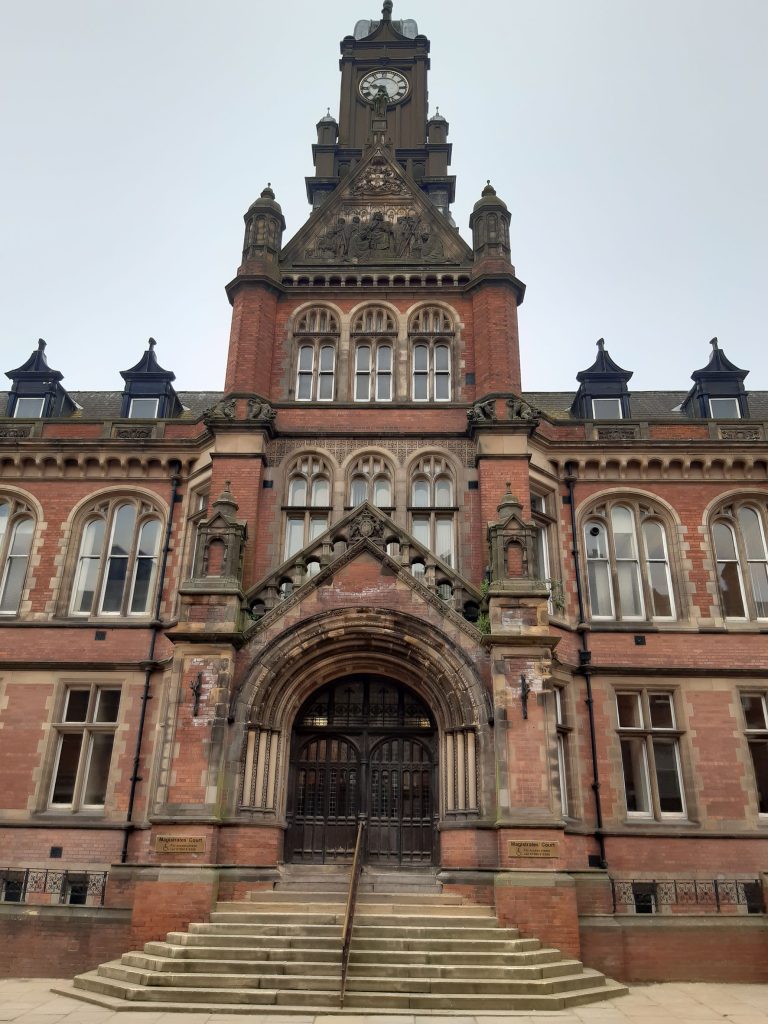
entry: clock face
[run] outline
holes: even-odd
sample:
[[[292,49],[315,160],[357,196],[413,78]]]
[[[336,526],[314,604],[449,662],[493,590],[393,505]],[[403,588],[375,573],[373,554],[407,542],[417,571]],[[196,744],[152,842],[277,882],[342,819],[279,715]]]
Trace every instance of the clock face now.
[[[379,88],[383,87],[387,93],[390,105],[395,104],[403,100],[409,92],[409,85],[407,79],[400,73],[390,70],[375,70],[364,77],[360,82],[359,89],[361,96],[369,103],[373,101],[378,94]]]

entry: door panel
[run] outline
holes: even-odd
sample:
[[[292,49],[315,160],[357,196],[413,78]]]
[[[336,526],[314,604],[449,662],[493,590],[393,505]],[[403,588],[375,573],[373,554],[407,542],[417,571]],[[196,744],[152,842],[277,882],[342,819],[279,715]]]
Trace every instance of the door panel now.
[[[326,859],[343,859],[351,856],[354,848],[359,810],[359,764],[358,751],[352,743],[341,737],[330,735],[310,739],[301,746],[293,769],[294,787],[294,812],[286,840],[287,847],[286,855],[290,860],[321,863]]]
[[[432,814],[432,787],[433,767],[430,749],[421,741],[404,737],[396,737],[384,740],[374,747],[371,758],[368,842],[368,860],[373,863],[432,863],[434,825]]]

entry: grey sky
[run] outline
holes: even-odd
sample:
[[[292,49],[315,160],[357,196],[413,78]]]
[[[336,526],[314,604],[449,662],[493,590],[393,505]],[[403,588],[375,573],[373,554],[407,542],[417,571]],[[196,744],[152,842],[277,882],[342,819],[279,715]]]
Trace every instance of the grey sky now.
[[[707,362],[713,334],[733,361],[751,370],[746,386],[768,390],[765,306],[767,266],[768,3],[763,0],[517,0],[479,4],[448,0],[395,0],[394,17],[412,17],[431,41],[430,103],[449,119],[458,194],[453,213],[465,239],[470,209],[488,177],[512,211],[512,258],[529,291],[520,312],[524,388],[572,390],[576,372],[592,362],[599,335],[617,362],[635,372],[630,388],[687,389],[691,371]],[[317,121],[328,106],[338,114],[338,43],[359,18],[378,18],[381,0],[293,0],[272,4],[257,0],[3,0],[0,42],[0,180],[3,210],[0,255],[0,371],[25,361],[40,335],[49,342],[48,356],[72,390],[121,387],[118,371],[136,362],[149,334],[157,338],[160,363],[175,371],[179,390],[218,389],[223,384],[230,311],[223,288],[239,264],[244,210],[270,180],[282,205],[291,237],[309,215],[304,188]]]

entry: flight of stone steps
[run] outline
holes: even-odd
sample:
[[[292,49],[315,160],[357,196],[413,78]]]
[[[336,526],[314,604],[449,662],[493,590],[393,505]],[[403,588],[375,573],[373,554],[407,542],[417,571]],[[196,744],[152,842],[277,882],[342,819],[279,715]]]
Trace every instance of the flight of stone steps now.
[[[142,952],[130,952],[53,990],[104,1006],[162,1010],[191,1010],[222,1006],[229,1013],[253,1013],[257,1007],[274,1007],[280,1012],[339,1011],[341,939],[349,871],[305,866],[287,871],[275,890],[251,892],[247,900],[218,904],[209,922],[191,924],[186,932],[169,933],[165,941],[148,942]],[[457,1011],[558,1010],[623,994],[627,989],[530,938],[521,939],[516,929],[500,928],[490,908],[470,903],[459,896],[442,894],[433,872],[365,872],[362,877],[351,947],[344,1007],[346,1012],[422,1010]]]

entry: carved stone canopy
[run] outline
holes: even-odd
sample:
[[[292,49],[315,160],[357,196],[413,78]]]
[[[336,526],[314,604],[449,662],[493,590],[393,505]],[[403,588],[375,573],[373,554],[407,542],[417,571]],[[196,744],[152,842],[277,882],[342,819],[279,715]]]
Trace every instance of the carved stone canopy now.
[[[198,542],[195,555],[192,578],[195,583],[213,585],[217,590],[239,588],[242,571],[243,550],[246,537],[246,525],[235,518],[238,507],[227,481],[221,495],[212,503],[212,516],[201,523],[198,529]]]
[[[532,579],[536,579],[536,559],[535,555],[536,529],[534,522],[526,522],[522,516],[522,504],[513,496],[508,482],[506,491],[497,509],[498,520],[488,526],[488,537],[491,565],[491,577],[494,582],[516,578]],[[511,557],[513,547],[517,557]]]

